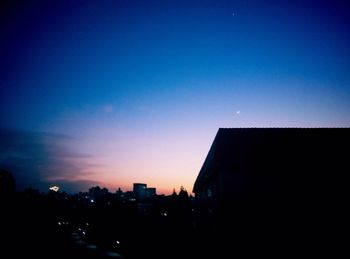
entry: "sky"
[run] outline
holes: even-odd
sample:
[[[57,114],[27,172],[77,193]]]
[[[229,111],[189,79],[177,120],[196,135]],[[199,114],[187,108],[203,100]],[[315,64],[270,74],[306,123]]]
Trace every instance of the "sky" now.
[[[157,192],[168,194],[182,185],[190,192],[219,127],[350,127],[350,5],[348,1],[172,1],[134,1],[130,0],[88,1],[3,1],[0,8],[0,166],[14,173],[18,188],[32,187],[47,190],[48,186],[55,184],[70,192],[85,190],[94,185],[103,186],[114,192],[118,187],[131,191],[133,182],[142,182],[157,188]]]

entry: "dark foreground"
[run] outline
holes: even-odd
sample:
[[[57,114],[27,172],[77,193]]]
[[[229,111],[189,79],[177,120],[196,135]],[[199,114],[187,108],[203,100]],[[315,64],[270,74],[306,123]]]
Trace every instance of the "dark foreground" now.
[[[314,206],[311,202],[310,206],[297,211],[289,209],[285,206],[272,207],[268,202],[248,200],[242,203],[233,203],[235,209],[217,215],[209,208],[195,203],[188,197],[182,200],[169,198],[148,203],[111,201],[102,199],[90,204],[76,201],[73,197],[51,193],[44,195],[31,191],[23,193],[15,193],[1,201],[1,258],[180,258],[221,258],[263,256],[275,257],[328,255],[335,256],[342,253],[345,241],[341,237],[344,230],[345,208],[341,209],[336,201],[333,207]]]

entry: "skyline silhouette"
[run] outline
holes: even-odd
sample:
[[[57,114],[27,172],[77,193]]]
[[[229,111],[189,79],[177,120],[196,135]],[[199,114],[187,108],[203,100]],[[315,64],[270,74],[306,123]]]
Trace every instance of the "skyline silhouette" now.
[[[1,0],[0,9],[0,258],[73,258],[96,259],[119,258],[254,258],[312,257],[341,258],[348,251],[346,242],[348,219],[348,150],[350,142],[350,1],[346,0],[109,0]]]

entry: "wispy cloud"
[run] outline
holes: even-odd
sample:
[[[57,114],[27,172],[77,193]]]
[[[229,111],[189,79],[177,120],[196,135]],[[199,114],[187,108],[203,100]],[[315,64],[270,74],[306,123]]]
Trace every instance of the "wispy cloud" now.
[[[139,107],[138,105],[138,110],[145,113],[151,114],[155,113],[155,110],[148,106],[144,105],[140,105]]]
[[[19,189],[25,188],[29,186],[42,189],[46,189],[49,184],[62,184],[68,186],[70,191],[78,191],[80,187],[85,189],[89,187],[87,184],[99,184],[90,178],[92,174],[90,170],[97,166],[91,163],[90,164],[91,156],[75,152],[69,148],[74,139],[69,136],[65,135],[42,132],[34,132],[21,130],[5,129],[0,129],[0,167],[4,168],[10,171],[14,174]]]
[[[114,106],[112,105],[107,105],[103,106],[103,111],[106,113],[113,113],[114,111]]]

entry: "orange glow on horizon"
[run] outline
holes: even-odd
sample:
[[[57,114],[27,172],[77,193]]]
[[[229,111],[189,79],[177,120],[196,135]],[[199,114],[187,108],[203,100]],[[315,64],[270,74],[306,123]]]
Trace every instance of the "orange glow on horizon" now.
[[[79,180],[83,181],[87,179],[91,182],[96,182],[96,185],[108,188],[111,192],[115,192],[119,187],[124,191],[131,191],[133,187],[133,183],[141,182],[146,183],[148,187],[152,187],[156,188],[158,194],[171,195],[174,189],[178,192],[182,185],[191,195],[194,183],[210,146],[213,137],[208,137],[204,134],[195,139],[185,134],[181,134],[182,138],[177,137],[178,132],[167,132],[167,134],[153,134],[147,137],[138,137],[129,132],[127,136],[121,136],[113,132],[96,129],[100,132],[105,132],[107,135],[100,135],[97,142],[88,134],[82,141],[82,146],[87,150],[95,150],[93,156],[89,158],[89,164],[92,163],[92,166],[85,167],[80,173],[75,175],[75,180]],[[211,135],[215,135],[214,131]]]

